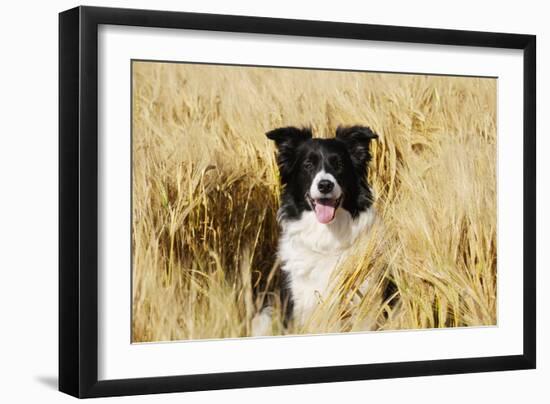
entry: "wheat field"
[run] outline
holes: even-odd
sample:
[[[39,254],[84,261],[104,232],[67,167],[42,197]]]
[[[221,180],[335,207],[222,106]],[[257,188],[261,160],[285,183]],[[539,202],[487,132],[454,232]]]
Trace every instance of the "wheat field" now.
[[[278,233],[277,216],[279,187],[274,145],[264,135],[266,131],[282,126],[311,126],[317,137],[331,137],[338,125],[367,124],[381,137],[373,144],[369,178],[375,192],[380,224],[354,245],[354,252],[338,273],[335,290],[321,300],[312,318],[301,327],[294,325],[285,330],[275,309],[272,327],[273,335],[374,330],[385,330],[494,325],[497,320],[496,225],[496,79],[476,78],[143,62],[132,62],[133,146],[132,199],[132,342],[249,337],[252,317],[268,297],[279,308],[279,274],[275,255]],[[359,294],[359,286],[368,278],[369,290]]]

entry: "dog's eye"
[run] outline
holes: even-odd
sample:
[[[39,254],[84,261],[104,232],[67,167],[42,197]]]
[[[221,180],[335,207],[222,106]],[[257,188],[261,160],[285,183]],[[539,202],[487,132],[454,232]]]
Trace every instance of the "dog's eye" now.
[[[339,171],[343,168],[343,164],[340,158],[336,157],[334,157],[330,159],[330,163],[333,168],[338,171]]]
[[[306,170],[311,170],[315,167],[313,167],[313,162],[309,160],[305,160],[307,161],[304,161],[303,166]]]

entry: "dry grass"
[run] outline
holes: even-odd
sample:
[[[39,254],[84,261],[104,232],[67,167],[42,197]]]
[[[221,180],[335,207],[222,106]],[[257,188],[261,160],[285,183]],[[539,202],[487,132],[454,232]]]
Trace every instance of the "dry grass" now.
[[[311,321],[302,328],[292,327],[290,333],[312,333],[372,329],[399,329],[487,325],[496,324],[496,80],[486,79],[211,66],[134,62],[133,70],[133,313],[132,333],[134,342],[207,338],[241,337],[249,335],[251,318],[267,291],[277,298],[278,284],[275,256],[278,228],[275,220],[279,190],[273,145],[264,136],[265,131],[284,125],[311,125],[318,136],[330,136],[339,124],[369,124],[381,137],[374,146],[371,176],[384,231],[376,230],[357,245],[355,254],[344,264],[333,293],[322,301]],[[394,305],[382,297],[383,279],[395,282]],[[358,286],[368,276],[370,289],[359,294]],[[274,334],[283,332],[278,316],[273,317]]]

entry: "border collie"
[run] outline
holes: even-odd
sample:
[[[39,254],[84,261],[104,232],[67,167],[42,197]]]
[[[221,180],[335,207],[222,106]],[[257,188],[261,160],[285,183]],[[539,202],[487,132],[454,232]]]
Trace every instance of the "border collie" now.
[[[281,229],[277,254],[280,260],[284,283],[282,293],[286,296],[285,327],[290,319],[302,326],[306,322],[320,300],[328,291],[329,281],[334,270],[358,237],[369,229],[375,219],[373,205],[373,193],[367,181],[368,164],[371,158],[369,150],[370,142],[378,137],[370,128],[364,126],[338,127],[335,138],[325,139],[313,139],[311,130],[292,127],[279,128],[269,132],[265,135],[276,143],[277,151],[277,160],[282,188],[281,201],[278,218]],[[267,306],[252,321],[252,335],[269,335],[271,327],[271,307]]]

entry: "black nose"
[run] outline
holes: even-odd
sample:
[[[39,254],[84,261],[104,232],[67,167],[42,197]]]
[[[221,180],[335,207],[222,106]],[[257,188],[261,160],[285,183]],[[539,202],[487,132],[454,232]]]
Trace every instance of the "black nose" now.
[[[325,194],[330,192],[332,191],[334,187],[334,183],[332,181],[328,180],[320,180],[318,184],[318,189],[321,193]]]

